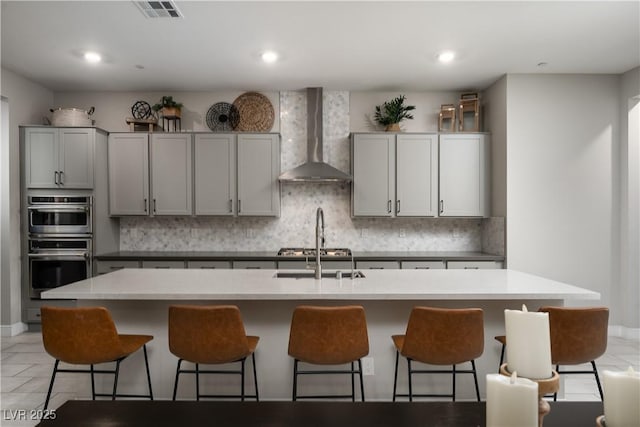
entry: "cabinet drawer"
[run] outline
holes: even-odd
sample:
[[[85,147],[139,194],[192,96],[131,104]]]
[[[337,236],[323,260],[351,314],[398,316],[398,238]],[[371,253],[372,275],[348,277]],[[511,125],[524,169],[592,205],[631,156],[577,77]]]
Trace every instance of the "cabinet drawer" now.
[[[172,261],[156,261],[150,260],[148,261],[142,261],[142,268],[168,269],[173,268],[185,268],[185,261],[180,261],[176,260]]]
[[[231,261],[187,261],[187,268],[192,269],[231,269]]]
[[[233,268],[236,269],[276,269],[276,261],[233,261]]]
[[[401,269],[445,269],[446,267],[444,261],[401,261]]]
[[[400,269],[400,262],[396,261],[356,261],[356,269]]]
[[[502,262],[498,261],[447,261],[447,269],[502,269]]]
[[[321,263],[323,270],[349,270],[353,267],[350,261],[325,261],[323,259]],[[278,269],[307,269],[307,264],[305,261],[298,260],[294,261],[278,261]],[[310,266],[313,267],[314,261],[310,261]]]
[[[140,264],[139,261],[131,260],[103,260],[97,261],[97,265],[96,274],[104,274],[121,269],[128,268],[140,268]]]

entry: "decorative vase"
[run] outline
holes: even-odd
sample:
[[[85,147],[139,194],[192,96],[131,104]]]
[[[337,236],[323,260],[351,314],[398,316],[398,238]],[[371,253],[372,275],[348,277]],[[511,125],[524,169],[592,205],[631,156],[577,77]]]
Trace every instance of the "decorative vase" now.
[[[401,130],[399,123],[393,123],[388,125],[387,125],[385,129],[386,132],[400,132]]]

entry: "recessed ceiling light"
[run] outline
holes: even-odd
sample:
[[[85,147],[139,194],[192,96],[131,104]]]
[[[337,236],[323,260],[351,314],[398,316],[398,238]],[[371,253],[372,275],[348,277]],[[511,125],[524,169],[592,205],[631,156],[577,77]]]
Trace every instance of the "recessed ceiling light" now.
[[[96,63],[100,62],[102,58],[101,57],[98,53],[92,52],[86,52],[84,55],[84,59],[88,62],[92,63]]]
[[[437,58],[440,62],[445,63],[451,62],[455,57],[455,52],[451,51],[444,51],[439,54],[438,54]]]
[[[276,62],[278,58],[278,54],[276,52],[272,51],[266,51],[261,55],[262,60],[266,63],[272,63]]]

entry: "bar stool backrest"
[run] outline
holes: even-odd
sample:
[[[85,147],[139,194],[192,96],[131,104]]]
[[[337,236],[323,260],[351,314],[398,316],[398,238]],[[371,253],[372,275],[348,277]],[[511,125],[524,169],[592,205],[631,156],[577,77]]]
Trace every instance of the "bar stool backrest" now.
[[[95,364],[117,360],[129,354],[123,348],[114,323],[108,310],[103,307],[84,307],[74,308],[42,306],[41,311],[42,333],[45,350],[53,357],[64,362],[74,364]]]
[[[556,365],[572,365],[586,363],[596,359],[605,353],[607,346],[607,337],[609,310],[605,307],[558,307],[546,306],[540,308],[539,311],[549,313],[550,332],[552,363]]]
[[[203,306],[185,305],[174,305],[169,307],[169,346],[171,353],[182,359],[195,363],[208,364],[216,364],[234,362],[244,358],[251,354],[239,307],[232,305]]]
[[[303,362],[324,365],[349,363],[366,356],[369,352],[369,346],[365,313],[363,306],[344,306],[332,307],[310,306],[299,306],[294,309],[291,324],[288,354],[293,357]]]
[[[469,361],[477,358],[483,354],[484,345],[483,310],[478,308],[452,309],[425,307],[414,307],[410,315],[401,354],[406,357],[420,362],[438,365],[451,365]]]

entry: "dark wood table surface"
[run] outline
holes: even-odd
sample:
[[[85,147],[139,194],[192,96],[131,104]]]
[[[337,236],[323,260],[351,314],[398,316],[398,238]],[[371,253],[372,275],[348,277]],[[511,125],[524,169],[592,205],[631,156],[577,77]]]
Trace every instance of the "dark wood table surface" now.
[[[37,426],[92,427],[177,427],[200,426],[267,427],[293,426],[298,427],[405,427],[411,426],[430,427],[468,427],[485,426],[485,402],[395,402],[323,402],[313,401],[295,402],[273,401],[262,402],[188,401],[89,401],[71,400],[54,411],[55,419],[43,420]],[[551,402],[551,413],[545,418],[544,427],[591,427],[596,425],[595,418],[603,413],[602,402]]]

